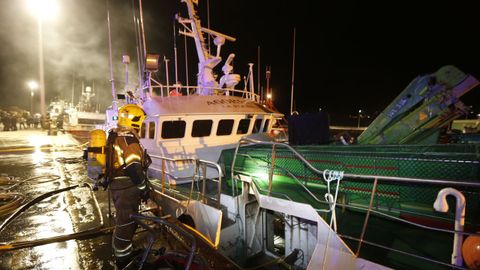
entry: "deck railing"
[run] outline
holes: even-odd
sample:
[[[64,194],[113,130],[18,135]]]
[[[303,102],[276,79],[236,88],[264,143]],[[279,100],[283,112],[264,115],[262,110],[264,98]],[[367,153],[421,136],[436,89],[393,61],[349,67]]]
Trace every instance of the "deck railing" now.
[[[174,174],[168,171],[167,170],[166,162],[177,163],[190,163],[194,164],[194,169],[193,171],[190,192],[188,198],[188,204],[192,198],[194,188],[196,183],[197,185],[201,180],[202,186],[200,193],[203,202],[206,202],[207,198],[206,193],[206,182],[209,181],[215,182],[217,187],[217,198],[215,199],[217,203],[217,207],[220,208],[220,198],[222,190],[222,177],[223,173],[222,169],[219,164],[209,161],[191,158],[177,159],[170,158],[156,155],[150,155],[151,158],[161,160],[161,168],[159,169],[151,167],[149,169],[161,172],[161,192],[164,194],[166,185],[166,175],[170,175],[171,177],[175,177]],[[218,174],[218,179],[211,178],[207,178],[207,168],[212,168],[216,170]],[[198,185],[196,189],[199,189]]]
[[[225,88],[214,87],[198,86],[169,85],[169,86],[164,85],[157,83],[156,85],[152,85],[150,90],[150,87],[143,90],[149,91],[151,95],[164,97],[173,96],[187,96],[196,94],[200,90],[210,90],[211,94],[209,95],[225,95],[240,96],[247,99],[257,102],[261,102],[261,96],[248,90],[243,89]]]
[[[370,193],[368,208],[355,206],[345,203],[341,203],[335,202],[336,207],[365,211],[366,213],[359,238],[347,235],[339,234],[342,238],[359,242],[355,253],[359,256],[362,245],[365,244],[390,251],[395,252],[440,265],[460,269],[464,269],[461,265],[450,264],[434,259],[404,251],[368,241],[364,239],[370,216],[372,213],[379,216],[414,226],[418,228],[434,231],[449,233],[458,236],[480,235],[478,234],[437,228],[420,224],[396,217],[375,209],[373,202],[378,193],[377,189],[380,181],[390,183],[412,184],[413,185],[417,184],[438,186],[480,188],[480,182],[451,181],[438,179],[429,179],[402,177],[371,175],[350,174],[341,172],[344,178],[351,180],[374,181],[370,191],[364,191]],[[320,170],[316,168],[296,150],[288,144],[277,142],[272,142],[260,141],[247,138],[242,138],[238,143],[232,158],[230,176],[234,184],[232,184],[232,192],[235,196],[237,185],[237,174],[248,174],[248,170],[236,171],[235,166],[237,160],[237,156],[241,156],[251,159],[255,159],[259,162],[264,162],[264,165],[256,164],[256,166],[269,170],[265,177],[268,179],[268,190],[262,189],[255,181],[251,181],[256,185],[257,189],[269,196],[277,196],[292,200],[288,195],[274,190],[275,188],[274,173],[276,169],[281,170],[297,184],[313,198],[316,202],[323,203],[331,206],[331,202],[319,200],[316,195],[291,172],[284,168],[276,164],[276,159],[278,148],[288,149],[307,169],[314,173],[325,177],[326,170]],[[271,146],[271,151],[270,160],[259,160],[243,153],[239,153],[239,148],[240,147],[259,145]],[[339,178],[337,184],[337,193],[339,188],[340,184],[342,178]],[[252,179],[259,176],[252,174]],[[331,214],[334,215],[334,209],[329,208],[332,210]]]

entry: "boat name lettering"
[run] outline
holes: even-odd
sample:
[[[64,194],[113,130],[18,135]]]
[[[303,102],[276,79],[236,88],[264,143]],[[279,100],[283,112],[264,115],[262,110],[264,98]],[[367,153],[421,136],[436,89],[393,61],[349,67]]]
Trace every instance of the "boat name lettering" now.
[[[244,104],[245,102],[241,100],[229,99],[215,99],[212,101],[207,101],[207,105],[223,105],[240,104]]]

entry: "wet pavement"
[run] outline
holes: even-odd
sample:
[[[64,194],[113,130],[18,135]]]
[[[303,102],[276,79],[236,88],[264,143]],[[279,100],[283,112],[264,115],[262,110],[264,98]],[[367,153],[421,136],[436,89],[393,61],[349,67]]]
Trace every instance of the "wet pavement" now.
[[[107,218],[108,208],[107,192],[100,190],[93,193],[87,184],[92,184],[86,175],[86,162],[82,160],[82,145],[68,134],[59,134],[55,136],[49,136],[46,131],[34,130],[23,130],[10,132],[0,132],[0,225],[0,243],[9,245],[0,246],[0,269],[114,269],[111,251],[111,236],[107,231],[112,222]],[[10,203],[6,198],[14,194],[22,201],[8,209],[4,208]],[[87,231],[82,240],[63,240],[74,237],[75,233]],[[14,219],[9,218],[11,210],[19,211]],[[42,241],[49,244],[38,245]],[[97,233],[101,227],[103,233]],[[55,238],[60,241],[54,243]]]
[[[102,189],[91,191],[92,182],[87,176],[87,163],[82,159],[84,146],[70,135],[64,134],[49,136],[46,131],[32,130],[12,132],[0,132],[0,269],[116,269],[111,248],[112,233],[114,226],[114,218],[110,218],[108,193]],[[145,249],[149,239],[152,243],[152,249],[147,249],[148,256],[145,262],[155,269],[184,269],[189,257],[193,269],[239,269],[233,263],[221,255],[200,236],[192,232],[171,216],[162,214],[161,208],[150,200],[148,204],[142,204],[140,210],[143,214],[137,222],[143,223],[142,228],[137,229],[134,239],[134,248]],[[162,218],[153,216],[153,211]],[[111,215],[115,215],[112,204]]]

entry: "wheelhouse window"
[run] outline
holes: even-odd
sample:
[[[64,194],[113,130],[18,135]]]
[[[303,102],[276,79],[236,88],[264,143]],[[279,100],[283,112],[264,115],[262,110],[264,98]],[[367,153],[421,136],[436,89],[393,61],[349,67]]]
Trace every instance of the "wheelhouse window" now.
[[[266,119],[263,129],[263,132],[267,132],[268,130],[270,119]]]
[[[141,138],[145,138],[146,131],[146,127],[147,123],[144,123],[141,125],[139,137]]]
[[[237,134],[246,134],[248,131],[250,124],[250,119],[244,119],[240,120],[237,131]]]
[[[183,138],[185,135],[186,122],[184,121],[164,121],[162,124],[162,132],[161,134],[162,138],[166,139],[177,138]]]
[[[223,119],[219,121],[217,130],[216,134],[217,136],[221,136],[230,135],[232,132],[234,121],[233,119]]]
[[[193,123],[191,136],[194,137],[201,137],[210,136],[213,122],[212,120],[195,120]]]
[[[261,130],[261,126],[263,119],[261,118],[259,118],[255,120],[254,125],[253,132],[251,133],[259,133]]]
[[[148,129],[148,135],[149,133],[148,138],[150,139],[154,139],[155,135],[155,131],[156,127],[155,122],[149,122]]]

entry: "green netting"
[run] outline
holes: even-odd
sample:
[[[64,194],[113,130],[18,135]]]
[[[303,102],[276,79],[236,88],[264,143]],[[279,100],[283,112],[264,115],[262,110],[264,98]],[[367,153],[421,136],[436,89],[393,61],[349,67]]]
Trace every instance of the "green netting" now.
[[[480,149],[478,144],[463,144],[461,145],[394,145],[386,146],[370,145],[348,146],[302,146],[294,148],[312,165],[318,170],[339,170],[349,174],[402,177],[441,180],[453,182],[480,182]],[[449,185],[432,185],[428,184],[379,181],[374,202],[375,209],[386,211],[392,214],[414,217],[421,215],[434,216],[451,219],[453,215],[454,206],[450,207],[450,213],[446,215],[435,212],[432,206],[438,193],[442,188],[452,186],[459,190],[465,195],[467,202],[467,220],[477,224],[480,218],[477,210],[479,206],[479,197],[478,188],[471,188]],[[319,210],[327,207],[323,198],[326,191],[326,186],[322,176],[310,169],[291,151],[278,145],[275,152],[273,179],[272,196],[287,198],[296,201],[310,204]],[[251,145],[240,148],[235,162],[235,173],[243,173],[252,176],[256,184],[264,194],[268,191],[268,183],[269,175],[272,165],[272,146]],[[373,179],[362,180],[343,178],[340,187],[340,198],[345,204],[367,208],[373,186]],[[226,178],[230,178],[231,173],[230,169],[235,149],[229,149],[222,153],[221,161],[226,169]],[[308,188],[317,199],[313,198],[302,185]]]

